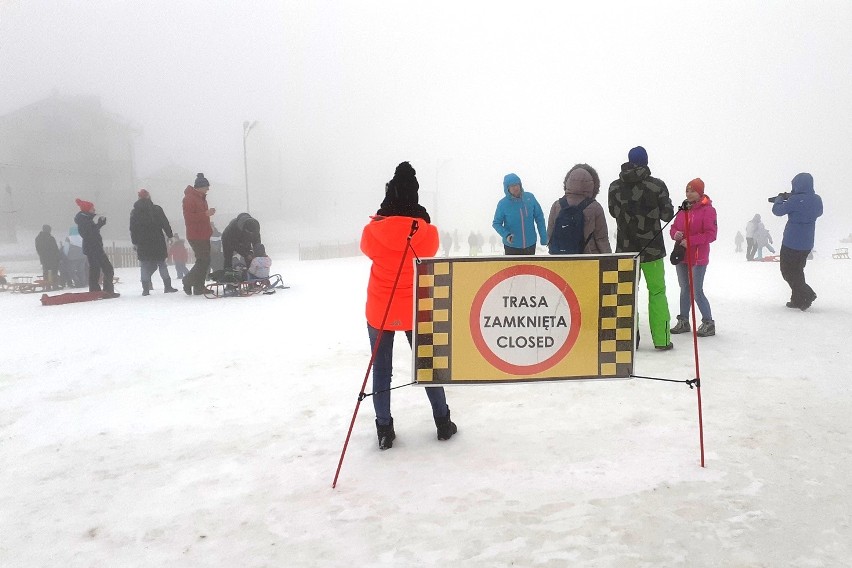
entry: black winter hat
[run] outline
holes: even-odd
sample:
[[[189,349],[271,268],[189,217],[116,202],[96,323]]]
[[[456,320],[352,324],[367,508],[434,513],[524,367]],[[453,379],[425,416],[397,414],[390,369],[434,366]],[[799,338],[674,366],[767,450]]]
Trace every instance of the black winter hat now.
[[[198,188],[209,187],[209,181],[205,178],[203,173],[198,173],[195,181],[193,187]]]
[[[416,178],[416,172],[409,162],[406,161],[401,163],[397,166],[393,177],[387,184],[385,202],[390,203],[418,204],[418,196],[419,184]]]
[[[684,259],[686,255],[686,251],[685,247],[679,244],[675,244],[672,251],[670,255],[670,260],[671,264],[676,265],[681,263]]]

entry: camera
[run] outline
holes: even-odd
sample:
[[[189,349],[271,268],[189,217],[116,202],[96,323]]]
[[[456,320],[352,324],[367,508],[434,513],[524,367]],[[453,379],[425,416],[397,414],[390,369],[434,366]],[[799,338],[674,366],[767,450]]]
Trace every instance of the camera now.
[[[791,194],[786,192],[785,193],[781,193],[776,196],[773,196],[768,198],[768,202],[773,203],[776,201],[777,197],[782,197],[784,201],[785,200],[789,199],[789,198]]]

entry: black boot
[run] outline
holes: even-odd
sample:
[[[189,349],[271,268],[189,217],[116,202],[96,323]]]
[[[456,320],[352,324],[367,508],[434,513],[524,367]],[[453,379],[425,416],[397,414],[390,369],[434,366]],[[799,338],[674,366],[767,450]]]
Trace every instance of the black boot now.
[[[179,291],[177,289],[172,287],[170,279],[164,281],[164,292],[167,293],[171,293]]]
[[[393,419],[391,418],[389,425],[380,425],[376,419],[377,434],[379,447],[380,450],[384,450],[392,448],[393,442],[395,438],[395,434],[393,426]]]
[[[152,287],[150,283],[147,283],[143,282],[142,284],[143,290],[142,295],[144,296],[148,296]]]
[[[434,419],[437,429],[437,436],[438,440],[449,440],[458,430],[456,425],[450,420],[450,411],[448,406],[448,412],[446,417]]]

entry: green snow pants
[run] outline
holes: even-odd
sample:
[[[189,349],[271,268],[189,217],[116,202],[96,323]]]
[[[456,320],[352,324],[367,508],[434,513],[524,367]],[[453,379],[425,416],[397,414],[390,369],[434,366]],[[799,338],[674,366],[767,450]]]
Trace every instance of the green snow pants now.
[[[653,342],[656,347],[664,347],[670,343],[670,314],[667,301],[664,271],[664,258],[649,262],[640,263],[640,267],[645,279],[649,295],[648,307],[649,315],[649,323]]]

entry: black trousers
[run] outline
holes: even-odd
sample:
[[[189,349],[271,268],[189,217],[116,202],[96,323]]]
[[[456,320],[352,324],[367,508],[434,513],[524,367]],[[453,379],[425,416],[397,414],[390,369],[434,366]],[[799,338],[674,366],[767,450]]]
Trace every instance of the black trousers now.
[[[791,302],[799,307],[804,306],[809,306],[817,296],[813,290],[806,282],[804,274],[804,270],[810,251],[801,251],[782,246],[780,252],[780,268],[782,276],[791,288]]]
[[[535,244],[531,246],[526,248],[515,248],[504,244],[505,255],[535,255],[536,246]]]
[[[103,291],[107,293],[114,293],[114,284],[113,280],[114,274],[114,269],[108,257],[103,249],[99,250],[86,255],[89,263],[89,291],[100,291],[101,287],[99,284],[101,273],[103,276]]]
[[[211,246],[209,238],[208,240],[189,240],[189,244],[195,255],[195,263],[188,273],[183,279],[184,288],[193,287],[200,289],[206,288],[205,287],[211,259]]]

